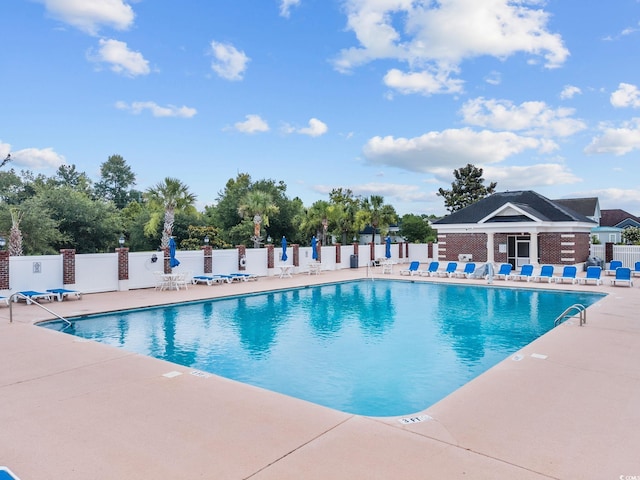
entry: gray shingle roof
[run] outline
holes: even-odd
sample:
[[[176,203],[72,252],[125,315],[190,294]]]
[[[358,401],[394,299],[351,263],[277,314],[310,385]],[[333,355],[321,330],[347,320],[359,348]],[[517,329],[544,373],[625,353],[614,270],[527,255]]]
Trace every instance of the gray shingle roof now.
[[[510,203],[531,215],[544,221],[561,222],[583,222],[596,223],[586,216],[579,213],[564,205],[551,200],[533,191],[512,191],[496,193],[432,223],[436,225],[477,223],[506,204]],[[531,221],[523,215],[517,215],[512,217],[496,216],[488,221],[492,222]]]

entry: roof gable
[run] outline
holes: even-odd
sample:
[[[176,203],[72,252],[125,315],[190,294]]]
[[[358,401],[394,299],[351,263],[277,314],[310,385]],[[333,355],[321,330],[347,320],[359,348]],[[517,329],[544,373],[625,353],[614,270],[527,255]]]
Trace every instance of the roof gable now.
[[[476,223],[515,222],[580,222],[597,223],[590,219],[561,204],[555,202],[533,191],[523,191],[499,192],[484,198],[475,203],[434,222],[434,226],[441,225]]]
[[[600,226],[620,226],[625,222],[625,226],[635,225],[640,225],[640,218],[637,217],[621,209],[609,209],[603,210],[601,212]],[[624,220],[630,220],[636,223],[626,222]]]

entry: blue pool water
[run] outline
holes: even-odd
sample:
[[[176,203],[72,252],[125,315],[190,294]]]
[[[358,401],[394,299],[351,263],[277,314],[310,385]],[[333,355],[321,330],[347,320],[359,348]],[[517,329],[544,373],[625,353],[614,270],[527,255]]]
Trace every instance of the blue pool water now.
[[[65,329],[60,322],[48,322],[44,326],[268,389],[347,412],[370,416],[407,415],[425,409],[552,328],[554,320],[568,307],[576,303],[591,305],[603,296],[596,294],[398,281],[377,281],[342,283],[86,317],[73,320],[73,326]]]

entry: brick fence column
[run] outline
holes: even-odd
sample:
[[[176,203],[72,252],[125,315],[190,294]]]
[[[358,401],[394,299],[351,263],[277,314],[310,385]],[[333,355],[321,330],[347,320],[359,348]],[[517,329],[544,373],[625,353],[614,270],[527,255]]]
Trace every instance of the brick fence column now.
[[[129,248],[122,247],[124,248],[116,248],[115,250],[118,255],[118,280],[129,280],[129,267],[128,256]]]
[[[76,249],[63,249],[59,251],[63,257],[63,285],[68,285],[76,283],[75,276],[75,257]]]
[[[268,243],[267,248],[267,268],[274,268],[274,245]]]
[[[202,247],[204,258],[204,270],[203,270],[205,274],[209,274],[212,273],[212,247],[208,245],[206,245]]]
[[[295,267],[299,267],[299,244],[292,244],[291,246],[293,250],[293,264]]]
[[[9,260],[10,258],[9,251],[3,249],[0,253],[0,289],[5,290],[10,289],[9,278]]]
[[[370,249],[370,261],[374,261],[375,259],[375,244],[372,242],[369,243]]]
[[[613,257],[613,248],[614,244],[610,242],[606,242],[605,245],[605,262],[607,263],[611,262],[614,258]]]
[[[354,255],[358,255],[359,248],[359,244],[357,243],[353,243],[353,253]]]
[[[405,257],[408,258],[409,258],[409,242],[406,242],[405,245]]]
[[[242,245],[235,246],[238,250],[238,268],[241,272],[242,271],[246,270],[246,246]]]
[[[398,247],[399,245],[399,259],[403,259],[403,248],[404,242],[399,242]]]
[[[434,243],[430,242],[428,244],[428,258],[433,259],[433,244]]]
[[[339,265],[341,264],[341,245],[340,243],[336,243],[335,245],[336,253],[335,252],[336,260],[336,264]]]

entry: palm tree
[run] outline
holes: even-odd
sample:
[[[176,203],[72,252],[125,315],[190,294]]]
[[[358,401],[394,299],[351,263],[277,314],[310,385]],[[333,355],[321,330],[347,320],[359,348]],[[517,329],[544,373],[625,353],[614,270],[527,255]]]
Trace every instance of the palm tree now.
[[[248,191],[242,199],[237,212],[246,219],[252,219],[254,226],[254,234],[252,238],[254,244],[254,248],[258,248],[262,239],[261,234],[261,226],[264,222],[265,227],[269,227],[269,216],[279,213],[279,209],[274,203],[272,197],[269,193],[259,190]]]
[[[163,181],[148,189],[144,194],[151,212],[150,220],[145,224],[144,231],[146,235],[151,236],[155,234],[162,218],[164,222],[160,247],[165,249],[169,244],[169,239],[172,235],[175,216],[176,211],[184,211],[187,213],[195,212],[194,203],[197,197],[189,191],[188,187],[178,179],[166,177]]]
[[[322,245],[327,245],[326,233],[329,226],[330,204],[326,201],[322,200],[318,200],[308,209],[305,216],[300,220],[299,229],[309,236],[314,235],[322,240]],[[325,224],[328,228],[325,229]]]
[[[384,198],[379,195],[370,195],[370,198],[364,198],[361,203],[361,209],[356,216],[356,223],[362,228],[368,224],[372,226],[373,230],[372,237],[372,242],[375,244],[377,228],[387,229],[390,224],[397,221],[397,215],[394,208],[390,205],[384,204]]]

